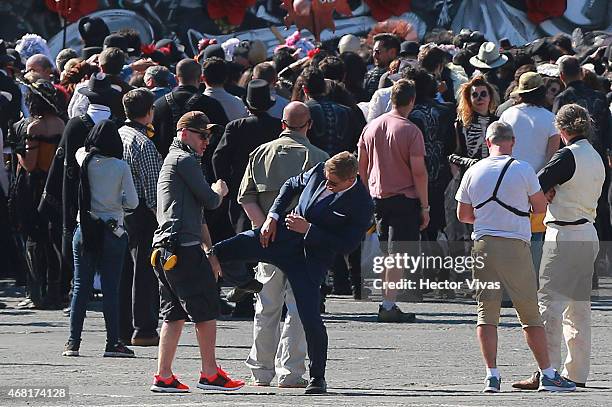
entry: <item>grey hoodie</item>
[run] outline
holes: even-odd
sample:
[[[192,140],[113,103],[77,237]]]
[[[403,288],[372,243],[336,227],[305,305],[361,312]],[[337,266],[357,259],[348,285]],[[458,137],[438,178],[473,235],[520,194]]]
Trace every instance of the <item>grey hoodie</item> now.
[[[158,243],[174,234],[177,243],[183,245],[196,244],[202,242],[201,224],[205,223],[203,216],[203,209],[211,210],[217,208],[221,203],[222,197],[214,192],[205,179],[199,160],[191,148],[175,138],[171,145],[160,172],[157,187],[157,221],[159,226],[154,235],[153,244]]]

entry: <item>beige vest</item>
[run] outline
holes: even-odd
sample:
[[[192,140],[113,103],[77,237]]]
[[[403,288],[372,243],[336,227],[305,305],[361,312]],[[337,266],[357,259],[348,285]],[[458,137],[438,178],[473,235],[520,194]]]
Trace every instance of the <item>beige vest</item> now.
[[[595,219],[598,200],[601,194],[605,176],[605,167],[600,156],[587,140],[583,139],[568,146],[575,159],[576,169],[572,178],[563,184],[554,187],[556,193],[552,203],[548,207],[544,223],[555,221],[574,222],[584,218],[593,223]]]

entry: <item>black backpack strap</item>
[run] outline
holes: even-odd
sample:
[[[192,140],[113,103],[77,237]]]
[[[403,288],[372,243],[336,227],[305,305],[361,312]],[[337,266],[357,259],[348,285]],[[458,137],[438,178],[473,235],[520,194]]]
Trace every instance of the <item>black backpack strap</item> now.
[[[186,101],[184,106],[180,106],[174,97],[173,93],[171,92],[165,95],[165,99],[168,104],[170,108],[174,128],[178,122],[181,116],[187,112],[191,111],[193,107],[198,103],[203,96],[203,94],[199,92],[194,93],[190,98]]]
[[[178,104],[176,101],[172,92],[169,92],[164,96],[167,103],[168,103],[171,113],[173,123],[173,127],[175,127],[182,114],[182,110],[183,110]]]
[[[506,163],[503,168],[498,179],[492,195],[492,196],[483,202],[473,207],[476,209],[479,209],[489,202],[493,201],[497,201],[497,194],[502,181],[510,165],[514,160],[514,158],[510,158]]]
[[[501,184],[509,168],[515,159],[511,157],[506,163],[503,168],[498,179],[492,195],[492,196],[483,202],[475,206],[474,205],[474,209],[479,209],[489,202],[494,201],[507,210],[513,213],[518,216],[525,217],[529,217],[529,213],[521,211],[520,210],[509,205],[498,199],[497,194],[499,190]]]
[[[507,204],[496,198],[495,197],[494,201],[504,208],[518,216],[524,217],[528,217],[530,216],[529,212],[524,212],[517,209]]]
[[[511,157],[507,162],[503,168],[498,179],[495,187],[493,192],[492,199],[496,199],[499,188],[507,171],[512,163],[513,161],[514,163],[515,159]]]

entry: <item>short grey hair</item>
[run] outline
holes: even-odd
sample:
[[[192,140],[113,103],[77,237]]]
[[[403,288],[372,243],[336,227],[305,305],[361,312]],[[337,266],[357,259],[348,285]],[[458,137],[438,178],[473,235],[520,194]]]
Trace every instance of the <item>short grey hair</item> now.
[[[488,126],[486,133],[486,139],[490,141],[492,144],[499,145],[500,143],[514,140],[515,137],[511,125],[499,121],[495,121]]]
[[[161,87],[165,87],[169,86],[170,72],[165,66],[159,65],[155,65],[147,68],[144,75],[143,79],[146,84],[150,80],[148,79],[153,79],[156,86]]]
[[[570,135],[575,136],[579,135],[588,136],[592,129],[592,120],[587,110],[578,104],[569,104],[561,107],[558,111],[555,118],[555,125],[559,131],[564,131]]]

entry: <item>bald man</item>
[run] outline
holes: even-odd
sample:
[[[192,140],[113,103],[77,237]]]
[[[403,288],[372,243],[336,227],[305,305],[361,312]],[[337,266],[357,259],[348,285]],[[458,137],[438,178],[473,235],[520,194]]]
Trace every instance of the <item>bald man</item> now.
[[[252,384],[260,386],[269,386],[276,374],[279,387],[306,387],[307,381],[302,377],[305,372],[306,341],[292,289],[285,274],[274,265],[267,263],[258,263],[256,278],[263,283],[263,288],[256,298],[252,348],[246,362],[252,373]],[[278,138],[256,148],[250,155],[238,195],[238,200],[247,214],[254,228],[262,226],[271,207],[286,179],[306,171],[329,158],[328,154],[310,143],[306,135],[310,121],[309,107],[300,102],[293,102],[286,106],[283,112],[282,132]],[[279,331],[284,303],[287,307],[287,314],[283,325]],[[289,213],[295,206],[295,202],[286,209]]]
[[[38,78],[47,80],[51,80],[51,76],[53,72],[54,67],[51,61],[48,57],[43,54],[36,54],[31,56],[27,59],[25,68],[27,74],[31,72],[36,73]]]
[[[41,79],[47,80],[53,82],[53,76],[55,69],[51,60],[45,54],[34,54],[27,59],[25,69],[25,79],[31,82]],[[63,97],[61,97],[57,100],[58,104],[58,108],[62,111],[66,110],[69,100],[69,96],[66,90],[63,86],[54,83],[53,85],[56,89]],[[22,90],[24,97],[25,102],[25,92],[27,92],[27,88],[22,87]],[[29,116],[29,113],[25,105],[23,105],[24,110]]]

